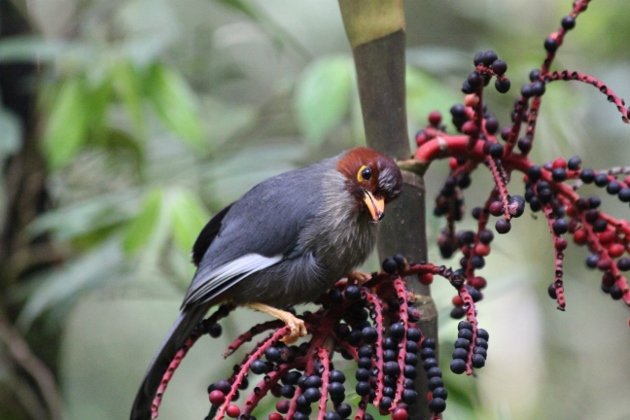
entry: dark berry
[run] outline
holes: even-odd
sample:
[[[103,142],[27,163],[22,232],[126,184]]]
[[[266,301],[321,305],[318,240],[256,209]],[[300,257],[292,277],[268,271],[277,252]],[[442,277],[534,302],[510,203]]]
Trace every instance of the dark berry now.
[[[602,232],[606,230],[607,225],[607,221],[603,219],[598,219],[593,222],[593,230],[596,232]]]
[[[435,357],[435,350],[427,348],[423,348],[421,352],[420,351],[420,356],[422,359],[423,360],[430,359]]]
[[[399,374],[400,372],[400,368],[397,362],[395,361],[391,361],[384,363],[383,369],[385,374],[394,376]]]
[[[358,368],[355,373],[355,378],[359,381],[368,381],[370,378],[370,370],[366,368]]]
[[[433,338],[425,338],[422,342],[422,347],[428,349],[435,349],[436,343],[435,339]]]
[[[436,359],[434,354],[433,354],[429,357],[427,357],[423,359],[423,367],[426,369],[431,368],[429,367],[437,366],[437,359]]]
[[[384,350],[383,355],[383,360],[386,361],[392,361],[397,359],[397,352],[391,349],[386,349],[388,350]]]
[[[626,187],[624,187],[620,189],[618,193],[618,198],[623,202],[630,202],[630,188]]]
[[[294,370],[289,372],[284,375],[283,375],[282,379],[283,383],[288,384],[294,385],[297,384],[297,383],[301,376],[302,376],[300,372]]]
[[[468,348],[470,344],[470,340],[465,338],[457,338],[454,344],[455,349],[456,348],[461,348],[466,349]]]
[[[466,369],[466,364],[465,360],[461,359],[457,358],[459,359],[453,359],[450,364],[450,368],[453,373],[458,374],[464,373]]]
[[[341,417],[346,418],[350,416],[352,412],[352,409],[350,405],[346,403],[341,403],[336,407],[336,411]]]
[[[605,173],[597,173],[595,176],[594,181],[597,186],[602,187],[606,186],[609,182],[609,178],[607,174]]]
[[[509,232],[511,228],[511,225],[509,221],[504,219],[500,219],[496,221],[495,226],[496,231],[501,234],[505,234]]]
[[[331,371],[330,370],[329,377],[330,382],[333,382],[344,383],[346,378],[343,372],[339,370],[335,369]]]
[[[382,262],[382,270],[389,274],[394,274],[398,271],[398,266],[393,258],[389,257]]]
[[[446,401],[441,398],[433,398],[429,403],[429,408],[432,412],[439,413],[443,412],[445,410],[446,406]]]
[[[458,330],[464,330],[464,329],[468,330],[472,330],[472,325],[470,322],[466,321],[460,321],[457,326]]]
[[[438,387],[433,390],[432,393],[433,398],[440,398],[444,400],[446,400],[448,396],[448,392],[446,388],[442,387]]]
[[[281,386],[280,393],[283,397],[287,398],[291,398],[294,396],[295,390],[294,386],[286,384],[285,384]]]
[[[359,286],[355,285],[348,285],[345,290],[345,296],[348,300],[353,301],[359,300],[361,296],[361,294]]]
[[[466,312],[466,311],[463,307],[459,306],[455,307],[450,311],[450,316],[455,319],[460,319],[465,316]]]
[[[575,18],[571,17],[573,16],[568,16],[563,17],[561,21],[561,26],[566,30],[570,30],[574,28],[576,23]]]
[[[565,180],[567,176],[566,171],[564,168],[554,168],[552,172],[552,177],[554,181],[559,182],[563,181]]]
[[[623,296],[623,292],[618,286],[614,285],[609,288],[609,293],[612,299],[614,300],[618,300],[622,298]]]
[[[306,399],[311,403],[315,402],[319,400],[321,396],[321,391],[317,388],[307,388],[304,392],[303,394]]]
[[[368,358],[372,357],[374,353],[373,348],[373,347],[368,345],[364,345],[359,348],[358,354],[360,358]]]
[[[617,262],[617,266],[619,270],[624,271],[629,271],[630,269],[630,258],[628,257],[621,257]]]
[[[619,193],[622,187],[620,183],[619,182],[615,180],[611,180],[606,187],[607,192],[612,195],[615,195]]]
[[[588,184],[594,182],[595,178],[595,173],[592,169],[588,168],[585,168],[587,169],[583,169],[580,173],[580,178],[584,183]]]
[[[462,348],[456,348],[453,350],[452,357],[454,359],[460,359],[465,360],[468,356],[468,352],[466,349]]]
[[[479,241],[485,244],[488,244],[493,241],[494,235],[491,230],[485,229],[481,231],[480,231],[478,235],[478,237]]]
[[[482,329],[481,328],[477,330],[477,337],[478,339],[482,339],[488,341],[489,339],[489,333],[486,331],[488,330]]]
[[[573,156],[567,161],[567,165],[568,169],[573,170],[577,170],[580,168],[581,162],[581,158],[578,156]]]
[[[345,396],[345,390],[344,385],[338,382],[331,382],[329,385],[328,390],[330,394],[331,398],[333,402],[340,402],[344,400]]]
[[[477,368],[481,368],[485,366],[485,357],[484,357],[480,354],[474,354],[472,357],[472,363],[473,367]]]
[[[405,365],[404,368],[403,373],[404,377],[408,378],[415,379],[417,375],[417,371],[415,367],[411,365]]]
[[[265,362],[261,360],[256,360],[251,364],[250,368],[253,373],[258,374],[262,374],[268,372],[269,368],[268,364]]]
[[[421,332],[418,328],[412,327],[407,330],[407,340],[414,342],[418,342],[421,338],[422,336]]]
[[[281,356],[281,354],[280,350],[276,347],[269,347],[265,352],[265,356],[268,360],[272,362],[276,362],[280,360]]]
[[[491,68],[497,76],[500,76],[504,74],[507,70],[507,64],[504,60],[497,59],[491,64]]]
[[[391,397],[385,396],[383,396],[379,405],[379,409],[380,408],[384,410],[388,410],[391,407],[392,401]]]
[[[416,354],[412,353],[407,353],[405,356],[405,364],[409,365],[414,366],[418,363],[418,357]]]
[[[504,152],[504,150],[503,145],[502,145],[498,143],[493,143],[488,146],[488,152],[492,157],[497,158],[501,158]]]
[[[416,342],[408,341],[406,344],[405,348],[407,352],[412,353],[418,353],[419,349],[419,347],[417,343]]]
[[[327,412],[324,418],[326,420],[342,420],[342,418],[338,413],[329,411],[330,412]]]
[[[545,50],[546,50],[551,53],[553,53],[557,50],[558,46],[558,44],[555,40],[550,37],[549,37],[545,39],[544,46]]]
[[[214,324],[209,325],[207,331],[210,336],[214,338],[218,338],[221,334],[222,333],[222,329],[221,325],[217,323],[212,323]]]
[[[361,332],[364,342],[369,343],[373,343],[377,341],[378,335],[377,331],[374,327],[370,326],[369,326],[362,329]]]
[[[468,75],[466,81],[473,90],[479,87],[483,84],[483,80],[481,76],[478,72],[474,71]],[[467,92],[470,93],[472,92]]]
[[[305,387],[308,388],[317,388],[321,387],[322,383],[322,381],[320,377],[316,375],[310,375],[312,376],[308,376],[305,382]]]
[[[500,78],[495,80],[495,89],[500,93],[506,93],[510,90],[511,86],[511,83],[509,79],[504,77],[505,78]]]
[[[442,378],[437,376],[434,376],[429,378],[427,383],[430,390],[440,387],[443,387],[444,385]]]
[[[389,332],[391,337],[395,340],[398,341],[403,338],[405,334],[405,330],[404,326],[402,322],[396,322],[390,326]]]
[[[402,399],[404,403],[412,405],[411,404],[415,403],[418,396],[416,391],[413,389],[405,389],[403,390]]]
[[[358,395],[363,396],[368,395],[370,392],[371,388],[369,383],[364,381],[361,381],[356,383],[356,391]]]
[[[558,235],[562,235],[568,231],[568,224],[566,220],[564,219],[557,219],[553,221],[552,227],[554,234]]]

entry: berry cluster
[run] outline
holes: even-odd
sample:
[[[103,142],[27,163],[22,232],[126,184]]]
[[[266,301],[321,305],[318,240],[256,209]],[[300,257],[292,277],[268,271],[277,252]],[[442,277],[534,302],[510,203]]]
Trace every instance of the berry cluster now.
[[[509,85],[505,77],[506,65],[493,51],[483,51],[474,57],[474,70],[463,83],[464,102],[451,107],[452,122],[458,133],[447,133],[440,114],[435,111],[428,116],[428,125],[415,136],[418,147],[414,161],[424,169],[434,160],[448,156],[451,170],[435,201],[434,215],[445,218],[446,223],[438,238],[438,245],[443,257],[448,258],[461,251],[460,270],[473,301],[480,301],[487,280],[476,273],[484,266],[494,236],[488,226],[494,217],[494,231],[506,235],[511,229],[512,219],[522,216],[527,204],[533,212],[541,212],[548,224],[555,253],[554,275],[549,290],[550,296],[556,300],[559,309],[565,310],[563,275],[564,252],[568,244],[567,235],[571,236],[575,244],[588,246],[587,266],[602,271],[602,290],[616,300],[622,300],[630,306],[630,289],[623,272],[630,270],[629,246],[630,223],[607,214],[601,208],[601,199],[596,196],[585,197],[577,194],[583,184],[593,184],[625,203],[630,202],[630,169],[617,167],[605,170],[583,169],[581,157],[559,158],[537,166],[528,156],[533,146],[539,109],[548,84],[557,81],[578,81],[595,87],[617,106],[624,122],[628,122],[629,112],[623,100],[602,82],[593,76],[570,70],[551,71],[550,67],[567,32],[575,27],[577,16],[587,8],[588,0],[574,1],[572,12],[562,19],[560,28],[545,39],[546,57],[541,67],[530,72],[530,82],[524,85],[511,113],[511,124],[501,129],[483,102],[484,89],[494,76],[496,89],[503,94]],[[470,185],[471,173],[480,166],[488,167],[495,183],[484,203],[472,209],[472,216],[477,222],[477,229],[456,231],[456,223],[463,219],[465,212],[463,191]],[[460,294],[453,298],[452,317],[474,320]],[[523,173],[524,195],[509,193],[507,186],[515,171]]]
[[[320,309],[314,312],[305,312],[300,316],[305,322],[311,336],[309,341],[289,345],[281,341],[290,331],[281,321],[270,321],[256,325],[235,339],[223,354],[226,358],[259,335],[270,331],[267,337],[256,343],[240,363],[234,366],[232,377],[211,384],[207,389],[211,406],[208,419],[234,418],[253,419],[255,409],[263,397],[270,395],[277,399],[274,412],[269,415],[269,419],[347,419],[354,413],[354,418],[371,420],[372,416],[367,410],[370,405],[381,415],[389,415],[396,420],[403,420],[409,417],[409,408],[421,399],[416,390],[418,368],[422,365],[431,393],[427,396],[429,407],[437,420],[445,408],[446,392],[435,354],[435,340],[424,337],[418,325],[420,314],[413,306],[414,297],[407,290],[402,276],[416,276],[424,284],[431,283],[435,275],[445,278],[460,292],[464,300],[471,301],[470,310],[475,310],[462,277],[446,267],[429,264],[409,264],[400,254],[383,261],[383,273],[373,273],[370,279],[360,284],[342,280],[319,300]],[[174,371],[197,337],[205,333],[215,337],[222,333],[218,322],[234,308],[225,304],[200,325],[172,363],[153,402],[153,418],[157,415],[162,396]],[[354,389],[348,390],[346,376],[340,368],[347,371],[347,364],[354,364]],[[355,393],[360,400],[351,405],[346,398]],[[482,338],[484,331],[471,326],[470,331]],[[243,402],[242,391],[248,391]]]
[[[428,397],[429,403],[429,408],[436,416],[445,410],[448,393],[442,380],[442,372],[438,365],[437,356],[435,352],[436,343],[434,339],[430,338],[427,338],[423,341],[420,355],[423,361],[423,366],[427,376],[430,393]]]
[[[475,368],[481,368],[485,366],[487,355],[488,343],[489,335],[485,329],[475,329],[471,323],[467,321],[461,321],[458,325],[458,337],[455,342],[450,368],[454,373],[459,374],[466,372],[471,364]]]

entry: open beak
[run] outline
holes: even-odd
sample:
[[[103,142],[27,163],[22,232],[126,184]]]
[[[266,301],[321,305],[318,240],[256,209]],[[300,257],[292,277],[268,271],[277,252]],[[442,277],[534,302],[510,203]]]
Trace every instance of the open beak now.
[[[383,197],[375,197],[373,194],[366,190],[364,192],[363,200],[372,218],[373,222],[378,223],[384,216],[384,211],[385,203]]]

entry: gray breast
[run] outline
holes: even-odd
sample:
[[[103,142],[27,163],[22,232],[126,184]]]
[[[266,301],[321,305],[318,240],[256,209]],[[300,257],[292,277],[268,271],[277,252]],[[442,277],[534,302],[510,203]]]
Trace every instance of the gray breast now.
[[[328,289],[340,278],[346,275],[364,261],[375,245],[377,228],[375,224],[369,222],[369,216],[362,211],[355,198],[346,191],[343,175],[336,171],[328,171],[322,180],[323,184],[320,210],[301,231],[298,238],[296,252],[279,263],[245,279],[235,286],[230,294],[237,303],[250,302],[259,302],[277,306],[285,306],[314,300]]]

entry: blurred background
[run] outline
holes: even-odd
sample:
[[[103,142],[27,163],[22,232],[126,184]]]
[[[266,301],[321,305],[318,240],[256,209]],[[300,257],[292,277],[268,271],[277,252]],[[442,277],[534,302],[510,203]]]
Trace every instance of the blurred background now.
[[[188,250],[208,218],[262,179],[364,142],[352,60],[335,0],[0,0],[0,234],[0,419],[46,419],[51,409],[64,419],[126,419],[137,385],[150,359],[178,312],[179,304],[193,272]],[[559,313],[545,291],[553,276],[551,243],[545,222],[525,213],[507,237],[497,238],[482,274],[490,281],[478,317],[491,336],[488,363],[476,378],[453,376],[443,364],[450,392],[446,419],[630,419],[630,335],[627,309],[599,291],[599,275],[584,268],[585,249],[570,248],[566,260],[567,312]],[[529,72],[543,60],[543,41],[570,9],[570,0],[407,1],[409,134],[411,139],[432,109],[444,112],[463,98],[458,88],[471,69],[474,52],[491,47],[506,61],[513,88],[507,95],[487,94],[490,107],[502,124],[509,121],[510,106]],[[614,106],[589,86],[554,83],[547,88],[533,156],[540,163],[558,156],[582,155],[585,166],[600,168],[630,164],[630,127],[622,124]],[[581,70],[599,76],[623,97],[630,98],[630,3],[626,0],[594,0],[560,51],[555,67]],[[166,394],[160,418],[203,418],[208,410],[206,385],[228,375],[237,359],[224,361],[219,357],[229,338],[260,316],[243,308],[223,323],[225,334],[219,340],[202,340],[184,362]],[[444,360],[448,360],[457,327],[448,317],[452,288],[437,284],[433,290],[441,316],[440,330]],[[446,171],[445,162],[436,162],[427,174],[429,243],[433,243],[442,223],[431,215],[432,199]],[[467,194],[470,208],[489,192],[491,178],[481,169]],[[628,207],[605,202],[612,213],[629,219]],[[433,261],[441,262],[435,246],[428,251]],[[379,264],[374,257],[365,268],[373,271]],[[514,192],[523,193],[519,178],[514,180]]]

